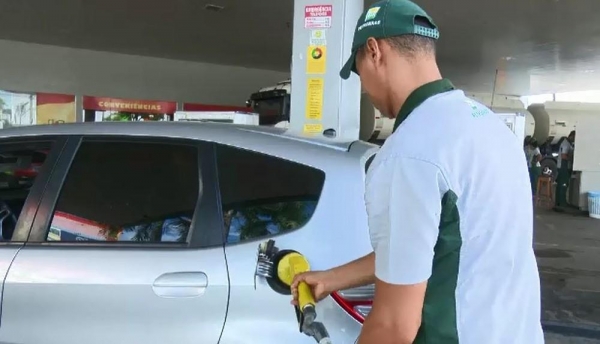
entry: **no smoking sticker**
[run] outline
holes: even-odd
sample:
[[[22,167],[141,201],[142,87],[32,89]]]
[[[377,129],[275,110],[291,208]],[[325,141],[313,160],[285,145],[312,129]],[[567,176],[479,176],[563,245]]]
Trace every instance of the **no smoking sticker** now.
[[[305,6],[305,10],[304,27],[312,29],[326,28],[330,28],[332,19],[332,5],[311,5],[309,6]]]

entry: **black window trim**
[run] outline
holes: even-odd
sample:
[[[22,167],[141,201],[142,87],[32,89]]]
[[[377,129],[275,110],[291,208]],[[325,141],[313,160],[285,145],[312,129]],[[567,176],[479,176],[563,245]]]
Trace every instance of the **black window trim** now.
[[[27,241],[46,187],[53,173],[58,160],[62,153],[66,144],[67,139],[63,137],[50,135],[42,135],[44,136],[0,138],[0,144],[15,144],[23,142],[32,143],[38,142],[41,143],[51,142],[52,146],[40,171],[36,177],[34,183],[29,192],[16,224],[11,241],[0,241],[0,246],[21,246]]]
[[[214,180],[216,172],[215,155],[215,145],[209,142],[191,139],[167,138],[152,136],[124,135],[75,135],[69,137],[63,152],[49,181],[46,190],[40,203],[40,208],[34,220],[27,245],[30,246],[71,247],[81,248],[85,247],[114,249],[119,248],[156,249],[184,249],[188,248],[199,249],[205,249],[223,245],[222,224],[222,218],[217,210],[217,194]],[[199,156],[200,191],[187,241],[183,243],[164,242],[160,243],[141,243],[125,241],[121,242],[117,241],[87,241],[71,242],[47,241],[47,234],[60,193],[71,165],[81,144],[84,139],[114,141],[129,141],[177,144],[182,143],[196,146]]]

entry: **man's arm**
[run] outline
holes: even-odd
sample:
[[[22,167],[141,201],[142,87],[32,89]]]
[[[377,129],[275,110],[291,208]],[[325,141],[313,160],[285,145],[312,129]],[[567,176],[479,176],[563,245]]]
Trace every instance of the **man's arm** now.
[[[536,146],[534,154],[535,156],[536,162],[541,162],[542,158],[541,152],[538,146],[537,148]]]
[[[375,257],[373,252],[369,254],[344,265],[331,269],[332,276],[335,281],[334,290],[339,290],[363,286],[374,283],[375,281]]]
[[[421,325],[427,282],[431,275],[435,246],[439,232],[442,196],[449,190],[448,184],[441,170],[434,164],[418,159],[395,157],[383,162],[374,172],[380,186],[369,190],[367,194],[367,203],[372,242],[374,248],[376,281],[373,308],[365,321],[358,344],[396,344],[413,343]],[[389,192],[385,192],[387,182]]]
[[[358,343],[363,344],[379,343],[384,344],[412,344],[421,325],[421,320],[422,312],[427,282],[410,285],[396,285],[387,283],[377,279],[375,283],[376,295],[371,312],[364,323]]]

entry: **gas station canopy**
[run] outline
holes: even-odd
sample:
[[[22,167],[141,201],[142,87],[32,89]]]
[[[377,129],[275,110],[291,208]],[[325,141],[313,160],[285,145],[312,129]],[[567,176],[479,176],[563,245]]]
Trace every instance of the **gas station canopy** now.
[[[149,0],[142,3],[131,0],[71,0],[49,1],[20,0],[0,2],[0,39],[11,40],[129,54],[216,63],[283,71],[290,70],[294,1],[254,0],[245,1],[233,0]],[[596,20],[600,9],[600,2],[595,0],[568,1],[564,0],[459,0],[451,1],[417,0],[433,17],[440,28],[439,59],[443,72],[459,86],[473,92],[492,92],[494,85],[498,94],[533,94],[572,90],[600,89],[600,21]],[[327,4],[331,1],[314,1],[315,5]],[[365,7],[374,1],[366,0]]]

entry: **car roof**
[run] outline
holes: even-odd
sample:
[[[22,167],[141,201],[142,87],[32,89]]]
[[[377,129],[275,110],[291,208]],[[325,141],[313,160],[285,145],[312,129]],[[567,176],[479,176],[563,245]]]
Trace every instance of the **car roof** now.
[[[317,146],[324,147],[339,151],[348,151],[354,141],[335,141],[324,138],[303,137],[298,135],[290,134],[286,129],[273,127],[229,124],[208,122],[179,122],[145,121],[143,122],[102,122],[72,123],[45,125],[36,125],[7,128],[0,130],[0,138],[5,138],[66,135],[95,135],[110,136],[114,135],[125,136],[146,136],[170,138],[179,138],[205,140],[227,144],[229,143],[239,145],[241,139],[251,141],[255,139],[263,141],[266,135],[272,137],[274,141],[296,141],[301,146]]]

